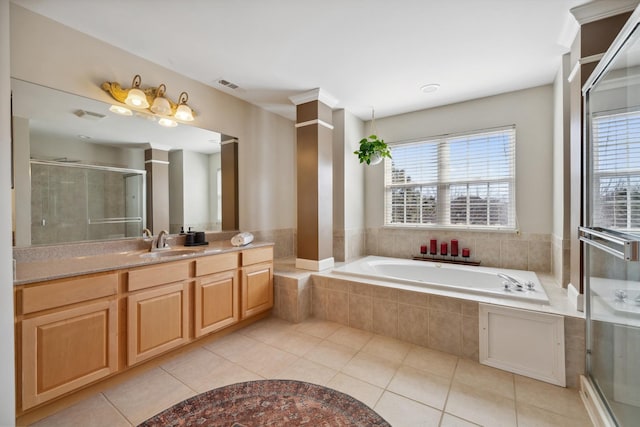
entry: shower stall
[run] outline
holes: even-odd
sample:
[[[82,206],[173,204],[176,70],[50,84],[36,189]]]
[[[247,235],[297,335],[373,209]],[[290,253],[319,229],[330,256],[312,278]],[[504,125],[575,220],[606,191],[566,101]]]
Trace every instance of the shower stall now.
[[[586,362],[588,381],[586,387],[596,396],[589,396],[601,409],[601,416],[608,424],[625,427],[638,425],[640,418],[640,27],[640,10],[636,10],[584,86],[584,110],[583,219],[580,235],[583,246],[583,275],[586,306],[587,334],[587,347]]]
[[[66,242],[110,239],[140,236],[145,226],[145,181],[146,171],[111,167],[49,161],[31,160],[31,244],[54,244]]]

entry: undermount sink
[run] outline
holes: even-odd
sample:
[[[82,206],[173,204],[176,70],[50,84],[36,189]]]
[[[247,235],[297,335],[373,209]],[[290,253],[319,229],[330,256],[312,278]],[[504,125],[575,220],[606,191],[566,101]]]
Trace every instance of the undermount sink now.
[[[158,258],[176,256],[184,256],[202,252],[201,250],[195,249],[171,249],[167,250],[161,250],[150,252],[143,253],[138,256],[145,258]]]

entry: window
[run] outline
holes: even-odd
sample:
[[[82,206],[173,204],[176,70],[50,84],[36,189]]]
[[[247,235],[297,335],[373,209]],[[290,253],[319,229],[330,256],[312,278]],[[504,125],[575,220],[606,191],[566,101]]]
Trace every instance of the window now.
[[[459,135],[448,135],[437,138],[391,145],[392,160],[385,160],[385,225],[424,226],[489,229],[515,229],[515,126]]]
[[[607,228],[622,229],[640,229],[640,112],[634,111],[613,114],[609,113],[594,117],[592,141],[593,147],[593,163],[592,186],[593,225]]]

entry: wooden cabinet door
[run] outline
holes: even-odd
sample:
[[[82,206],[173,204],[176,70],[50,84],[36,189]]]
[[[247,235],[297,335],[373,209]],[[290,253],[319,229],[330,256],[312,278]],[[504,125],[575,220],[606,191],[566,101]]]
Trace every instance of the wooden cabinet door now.
[[[142,291],[129,295],[127,303],[127,335],[127,360],[129,366],[152,357],[188,342],[189,318],[189,297],[188,292],[189,282],[184,282]]]
[[[233,324],[239,321],[239,283],[237,270],[232,270],[204,277],[196,281],[195,290],[195,306],[194,310],[195,326],[195,336],[199,337],[222,328]]]
[[[249,317],[269,309],[273,306],[273,263],[263,263],[242,268],[242,306],[241,315],[242,319]]]
[[[22,341],[22,408],[27,409],[109,375],[117,370],[117,302],[113,300],[92,303],[79,307],[59,311],[23,320],[21,325]]]

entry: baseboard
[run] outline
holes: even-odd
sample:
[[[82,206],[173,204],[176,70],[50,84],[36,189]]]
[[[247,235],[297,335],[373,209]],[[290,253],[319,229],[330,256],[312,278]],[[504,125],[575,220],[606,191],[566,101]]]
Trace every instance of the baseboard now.
[[[579,394],[592,422],[595,427],[615,427],[615,423],[613,422],[595,390],[589,381],[585,376],[580,376],[580,387]]]

